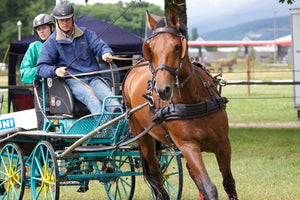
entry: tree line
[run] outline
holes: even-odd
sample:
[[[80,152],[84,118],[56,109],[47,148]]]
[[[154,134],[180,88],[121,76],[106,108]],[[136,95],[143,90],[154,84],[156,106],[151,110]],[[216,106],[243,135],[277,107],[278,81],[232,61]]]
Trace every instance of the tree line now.
[[[41,13],[51,14],[53,9],[55,6],[55,1],[51,0],[20,0],[16,1],[6,0],[0,0],[0,55],[1,63],[9,44],[18,40],[18,29],[17,22],[22,21],[21,32],[21,38],[29,36],[33,34],[32,24],[34,17]],[[111,22],[115,21],[115,22],[114,25],[118,26],[126,31],[131,32],[139,36],[144,37],[145,29],[145,10],[149,10],[150,12],[161,16],[165,13],[159,6],[145,2],[137,2],[132,5],[120,1],[115,4],[105,4],[97,3],[93,5],[73,5],[75,12],[75,18],[85,15],[88,15],[103,21]],[[128,7],[126,6],[132,6],[127,10],[125,14],[116,21],[114,20],[119,17],[122,12]]]

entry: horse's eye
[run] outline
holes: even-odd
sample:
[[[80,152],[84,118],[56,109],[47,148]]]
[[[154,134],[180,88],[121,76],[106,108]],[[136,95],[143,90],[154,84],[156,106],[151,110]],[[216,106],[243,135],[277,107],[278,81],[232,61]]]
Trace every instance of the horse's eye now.
[[[150,54],[152,54],[152,50],[150,46],[148,49],[148,50]]]
[[[176,46],[175,44],[174,51],[176,52],[181,50],[181,46],[182,45],[178,44]]]

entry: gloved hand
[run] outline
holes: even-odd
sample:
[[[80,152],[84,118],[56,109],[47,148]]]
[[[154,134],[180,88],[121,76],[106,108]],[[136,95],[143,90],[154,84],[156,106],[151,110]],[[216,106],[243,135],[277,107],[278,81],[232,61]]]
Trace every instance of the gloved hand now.
[[[67,71],[66,72],[66,67],[59,67],[55,69],[55,72],[58,77],[64,77]]]
[[[108,62],[108,63],[112,62],[112,55],[110,53],[106,53],[103,55],[102,56],[103,61]]]

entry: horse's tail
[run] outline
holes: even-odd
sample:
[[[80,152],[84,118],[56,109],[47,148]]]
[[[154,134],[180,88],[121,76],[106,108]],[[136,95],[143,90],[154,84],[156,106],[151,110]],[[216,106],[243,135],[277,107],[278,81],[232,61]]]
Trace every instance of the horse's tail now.
[[[151,175],[146,159],[144,158],[142,154],[140,154],[140,160],[142,165],[143,173],[144,176],[150,185],[156,196],[156,199],[160,200],[164,200],[169,199],[169,196],[167,192],[163,186],[163,181],[162,177],[161,173],[158,177],[161,177],[159,180],[155,179],[153,175]],[[160,169],[159,171],[161,172]]]

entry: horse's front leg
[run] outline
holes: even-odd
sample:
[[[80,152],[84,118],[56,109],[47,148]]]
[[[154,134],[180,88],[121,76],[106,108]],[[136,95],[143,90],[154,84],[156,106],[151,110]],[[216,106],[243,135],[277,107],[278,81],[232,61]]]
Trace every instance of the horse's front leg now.
[[[209,177],[203,161],[200,148],[198,147],[194,144],[187,143],[182,147],[180,149],[187,162],[187,167],[189,171],[191,177],[194,181],[200,193],[200,199],[213,200],[218,200],[218,194],[216,186],[212,183]]]
[[[206,200],[208,197],[203,196],[205,195],[204,188],[201,182],[197,180],[196,176],[195,176],[189,167],[187,163],[186,166],[186,167],[188,171],[190,176],[196,185],[199,191],[200,199],[201,200]]]

